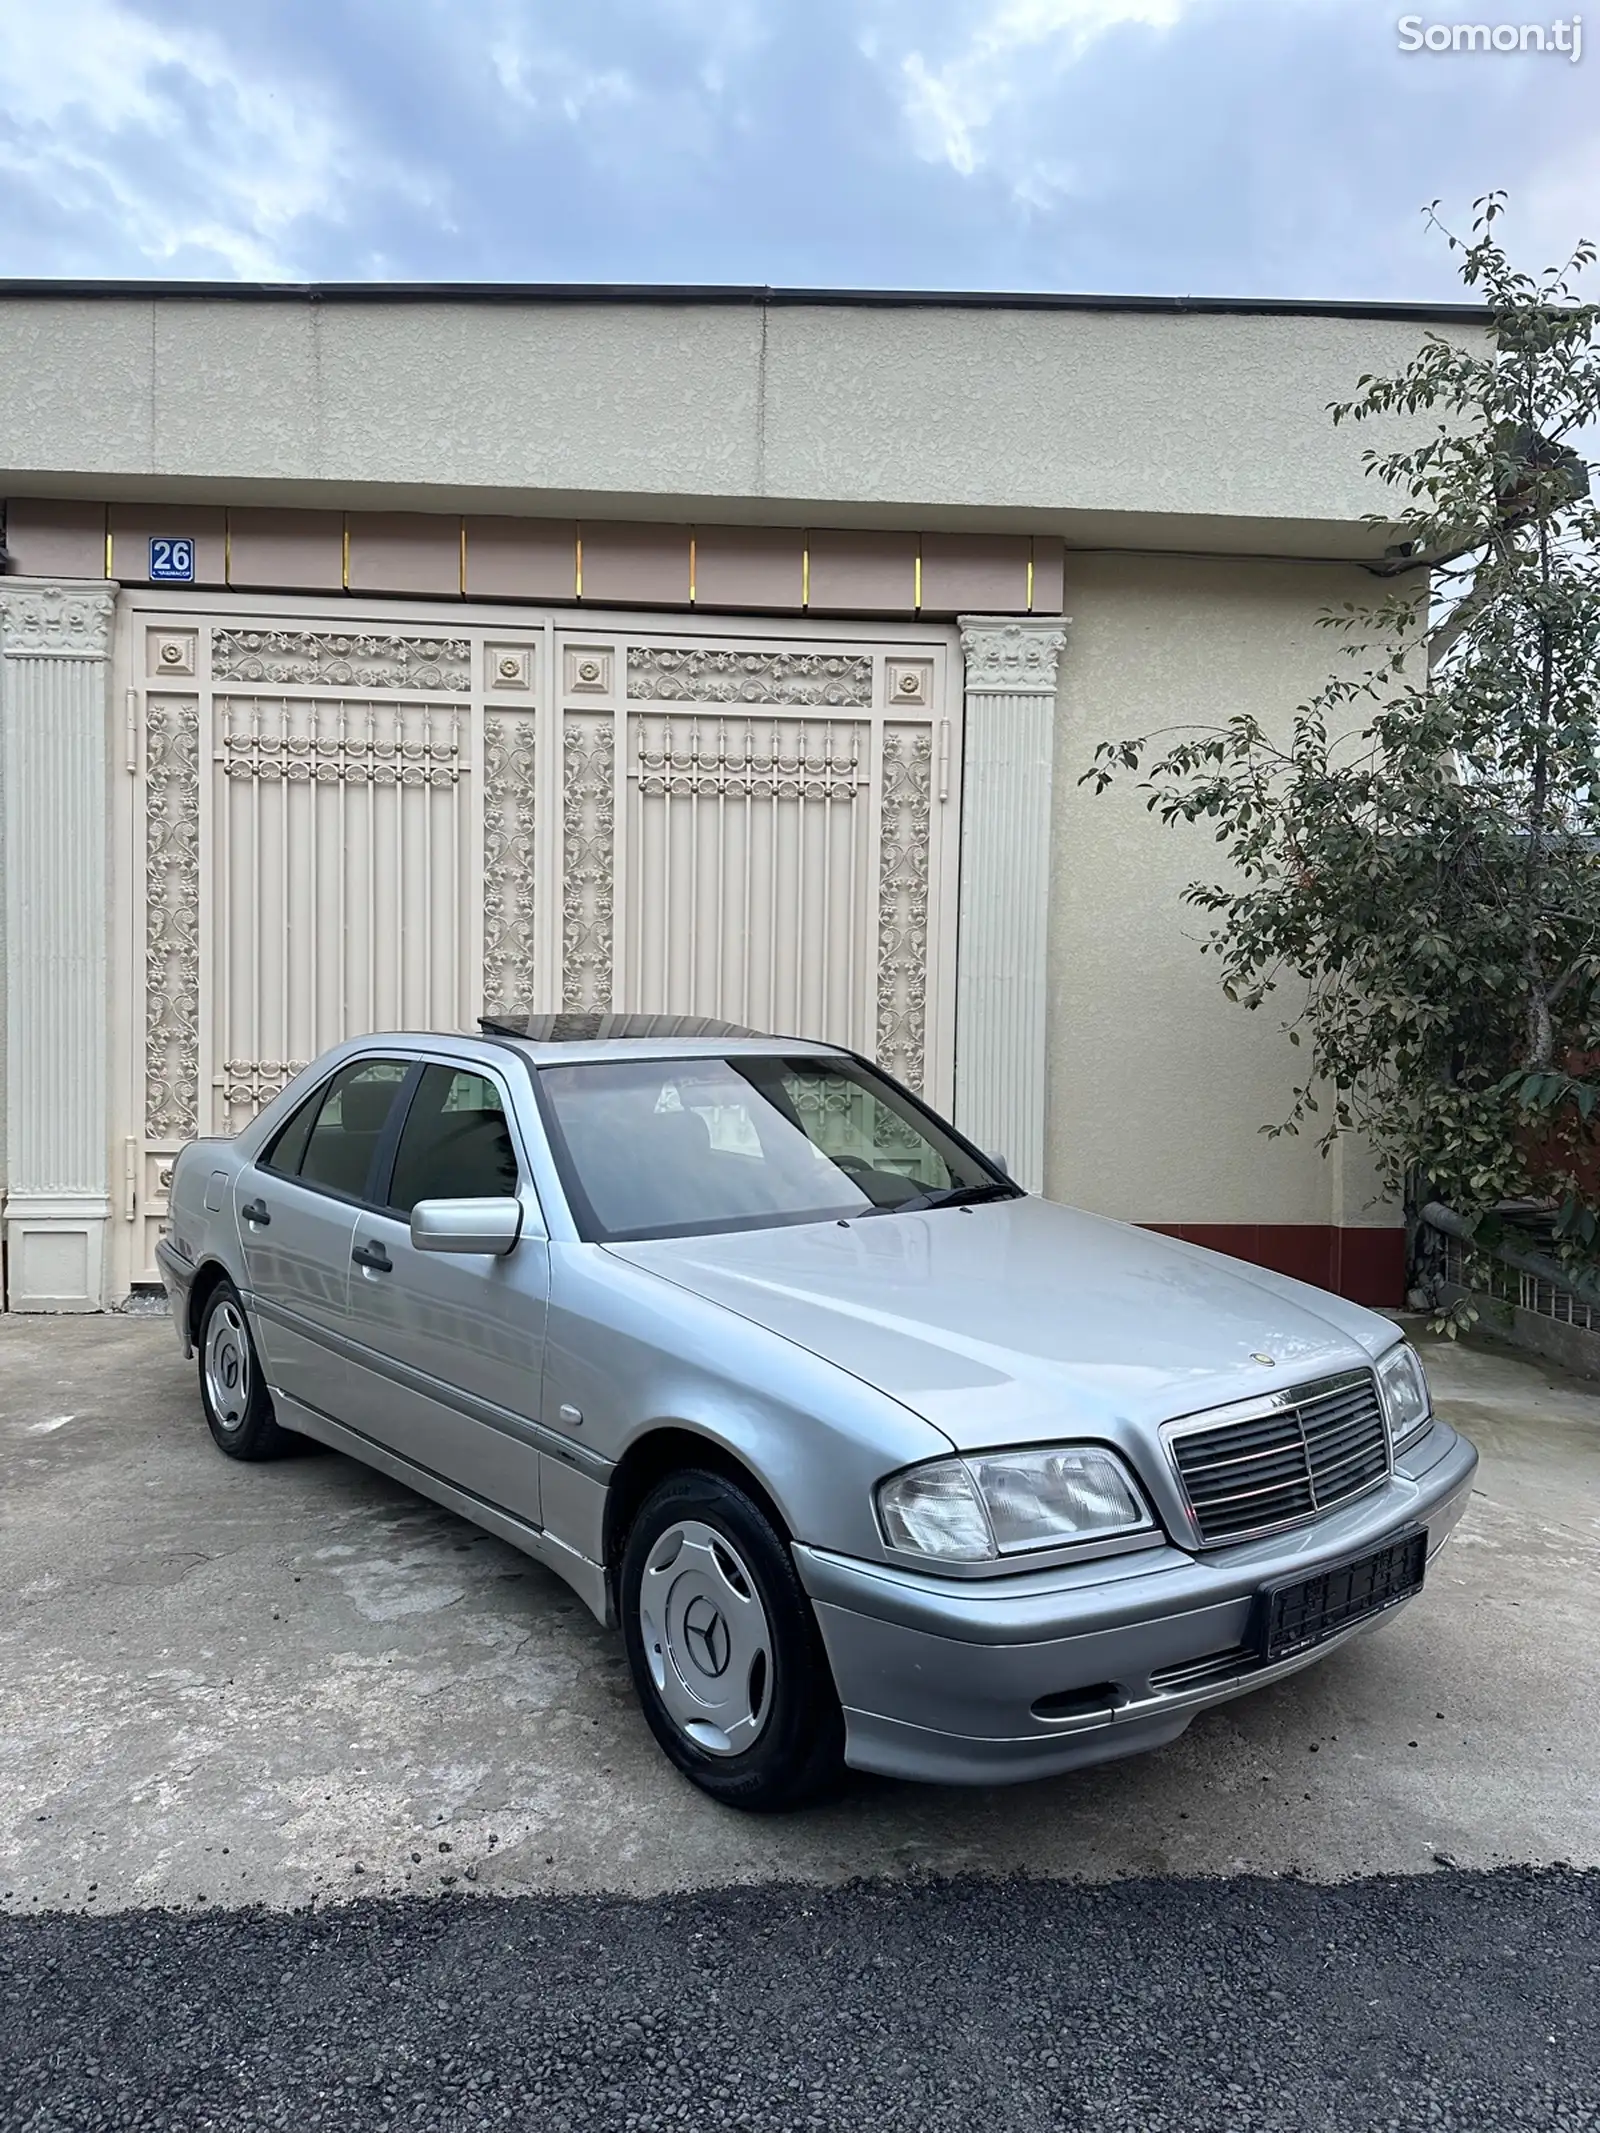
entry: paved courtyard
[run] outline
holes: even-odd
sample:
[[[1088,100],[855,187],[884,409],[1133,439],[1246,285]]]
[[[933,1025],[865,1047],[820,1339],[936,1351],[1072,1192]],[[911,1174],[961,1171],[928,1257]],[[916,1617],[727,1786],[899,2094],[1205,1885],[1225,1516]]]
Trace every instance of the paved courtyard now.
[[[1014,1789],[930,1790],[861,1778],[825,1809],[772,1821],[724,1812],[687,1787],[659,1755],[634,1703],[620,1647],[551,1574],[387,1480],[329,1453],[253,1468],[227,1462],[209,1444],[191,1377],[163,1320],[10,1318],[0,1328],[0,1902],[16,1910],[265,1902],[446,1889],[640,1894],[729,1883],[974,1872],[1089,1877],[1297,1872],[1315,1878],[1515,1863],[1600,1864],[1600,1397],[1519,1359],[1435,1345],[1429,1357],[1441,1403],[1483,1449],[1476,1499],[1420,1602],[1398,1621],[1282,1686],[1218,1708],[1159,1755]]]
[[[1211,1713],[1159,1756],[1010,1791],[940,1792],[860,1780],[826,1810],[763,1822],[716,1809],[659,1758],[633,1703],[618,1647],[544,1571],[396,1487],[330,1454],[241,1469],[214,1452],[166,1325],[130,1318],[0,1324],[0,2127],[20,2133],[214,2126],[232,2133],[451,2133],[514,2126],[569,2133],[720,2127],[813,2133],[1301,2133],[1427,2127],[1594,2131],[1600,2109],[1600,1398],[1501,1354],[1434,1351],[1438,1393],[1484,1449],[1478,1497],[1417,1608],[1293,1682]]]

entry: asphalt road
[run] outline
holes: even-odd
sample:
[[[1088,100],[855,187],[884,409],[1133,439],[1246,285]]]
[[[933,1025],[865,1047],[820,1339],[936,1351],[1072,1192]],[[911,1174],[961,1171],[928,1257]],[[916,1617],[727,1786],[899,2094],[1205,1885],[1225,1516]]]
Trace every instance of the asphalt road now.
[[[1102,1885],[983,1880],[820,1889],[788,1885],[632,1901],[616,1897],[406,1898],[298,1912],[64,1914],[0,1919],[0,2124],[10,2133],[109,2128],[451,2131],[514,2125],[534,2133],[705,2128],[891,2133],[1310,2133],[1310,2129],[1591,2129],[1600,2124],[1600,1874],[1523,1869],[1316,1884],[1296,1880],[1144,1881]]]

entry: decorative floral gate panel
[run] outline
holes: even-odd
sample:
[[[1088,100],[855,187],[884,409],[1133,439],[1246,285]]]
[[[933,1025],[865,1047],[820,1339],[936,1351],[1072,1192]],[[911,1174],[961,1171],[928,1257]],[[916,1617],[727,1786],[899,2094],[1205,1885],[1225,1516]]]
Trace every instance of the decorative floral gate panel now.
[[[951,1097],[959,694],[945,644],[732,643],[685,636],[640,638],[571,633],[560,640],[566,862],[563,955],[565,1004],[713,1015],[773,1033],[830,1038],[863,1052],[939,1103]]]
[[[118,1286],[151,1279],[172,1154],[192,1134],[238,1130],[304,1062],[343,1037],[400,1028],[471,1029],[483,1010],[591,1008],[709,1014],[786,1034],[827,1037],[868,1053],[938,1103],[950,1100],[960,690],[944,633],[923,629],[891,642],[646,630],[614,618],[581,632],[534,610],[361,611],[262,601],[246,612],[125,595],[127,807],[117,821],[119,902],[128,954],[118,962],[123,1209]]]

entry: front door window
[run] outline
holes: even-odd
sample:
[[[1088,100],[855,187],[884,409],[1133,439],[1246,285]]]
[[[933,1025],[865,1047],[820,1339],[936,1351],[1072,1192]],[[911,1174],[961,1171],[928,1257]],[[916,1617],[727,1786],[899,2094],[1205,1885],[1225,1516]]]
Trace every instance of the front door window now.
[[[418,1201],[442,1198],[503,1198],[517,1195],[518,1165],[501,1095],[494,1081],[479,1072],[435,1063],[424,1069],[401,1132],[387,1201],[393,1211],[407,1217]]]

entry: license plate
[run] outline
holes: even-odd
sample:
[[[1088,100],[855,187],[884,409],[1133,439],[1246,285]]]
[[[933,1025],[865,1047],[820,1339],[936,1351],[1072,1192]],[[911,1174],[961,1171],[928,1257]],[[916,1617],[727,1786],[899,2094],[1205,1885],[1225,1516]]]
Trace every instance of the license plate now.
[[[1310,1649],[1357,1623],[1398,1605],[1421,1589],[1425,1574],[1427,1530],[1418,1526],[1377,1550],[1308,1577],[1264,1587],[1260,1596],[1262,1658],[1270,1662]]]

